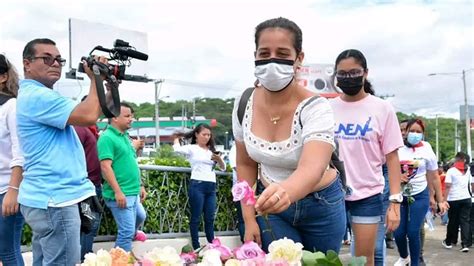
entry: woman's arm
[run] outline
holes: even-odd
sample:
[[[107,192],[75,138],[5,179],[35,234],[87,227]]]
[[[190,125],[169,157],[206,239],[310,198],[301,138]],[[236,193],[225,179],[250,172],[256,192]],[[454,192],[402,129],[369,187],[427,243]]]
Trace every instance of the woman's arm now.
[[[331,144],[321,141],[309,141],[304,145],[301,157],[296,170],[284,181],[279,184],[275,183],[270,184],[260,196],[256,204],[257,211],[263,213],[278,213],[287,209],[291,203],[303,198],[310,193],[314,191],[314,189],[321,180],[323,175],[328,168],[333,148]],[[327,171],[334,171],[333,168]]]
[[[252,160],[248,154],[244,143],[236,140],[235,142],[236,148],[237,176],[239,181],[246,181],[251,187],[255,187],[258,173],[257,174],[258,168],[256,162]],[[258,244],[262,244],[261,243],[260,231],[256,219],[256,212],[254,206],[251,205],[241,204],[243,217],[245,226],[245,241],[249,240],[257,242]]]
[[[400,163],[398,155],[398,149],[386,154],[386,162],[388,170],[389,178],[390,195],[395,195],[400,193],[400,186],[401,178]],[[386,216],[386,223],[387,231],[391,232],[398,228],[400,221],[400,204],[391,202],[388,209]]]
[[[444,214],[447,210],[449,207],[445,201],[442,194],[441,183],[438,175],[438,171],[436,170],[428,170],[426,175],[428,183],[429,185],[431,182],[431,187],[434,191],[434,196],[436,197],[436,201],[440,210],[440,214]],[[435,212],[437,210],[432,207],[433,208]]]

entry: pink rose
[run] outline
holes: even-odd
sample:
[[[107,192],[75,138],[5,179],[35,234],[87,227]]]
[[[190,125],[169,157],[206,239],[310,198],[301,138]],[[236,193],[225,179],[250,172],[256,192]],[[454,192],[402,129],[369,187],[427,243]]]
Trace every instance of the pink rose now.
[[[235,257],[239,260],[251,259],[258,258],[265,258],[265,252],[260,248],[258,244],[252,241],[247,241],[240,247],[235,249],[234,251]]]
[[[232,187],[233,202],[234,201],[242,201],[244,204],[249,205],[254,205],[256,202],[254,192],[253,190],[246,181],[241,181],[237,183]]]
[[[241,262],[241,266],[268,266],[268,262],[266,262],[265,258],[253,258],[255,259],[250,259],[242,260]]]
[[[212,243],[208,245],[209,249],[214,249],[220,252],[220,257],[223,262],[224,262],[230,258],[232,257],[232,251],[226,246],[222,245],[219,239],[220,238],[215,238],[212,242]]]
[[[184,252],[179,255],[184,265],[185,264],[190,264],[196,262],[197,258],[198,257],[196,253],[193,252],[185,253]]]
[[[148,259],[144,258],[145,259],[140,260],[140,262],[136,262],[136,264],[134,265],[139,266],[154,266],[155,264],[154,262]]]

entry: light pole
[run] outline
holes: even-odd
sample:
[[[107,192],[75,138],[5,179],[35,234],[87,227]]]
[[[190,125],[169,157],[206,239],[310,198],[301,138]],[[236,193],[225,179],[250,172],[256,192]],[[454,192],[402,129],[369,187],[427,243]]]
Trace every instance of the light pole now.
[[[159,114],[159,95],[161,91],[161,86],[164,81],[164,79],[154,80],[155,88],[155,129],[156,133],[155,138],[155,148],[157,151],[160,147],[160,141]]]
[[[436,134],[436,156],[438,161],[440,161],[439,152],[439,138],[438,121],[438,114],[436,114],[436,132],[435,130]]]
[[[463,87],[464,92],[465,116],[466,135],[467,147],[467,153],[469,156],[472,161],[471,141],[470,126],[470,119],[468,102],[467,95],[467,89],[466,85],[465,76],[466,72],[474,70],[474,69],[470,69],[466,70],[463,69],[462,72],[439,73],[431,73],[427,76],[444,75],[462,75]]]
[[[224,149],[227,150],[228,150],[228,145],[229,147],[228,142],[228,136],[229,132],[227,130],[225,133],[225,142]]]

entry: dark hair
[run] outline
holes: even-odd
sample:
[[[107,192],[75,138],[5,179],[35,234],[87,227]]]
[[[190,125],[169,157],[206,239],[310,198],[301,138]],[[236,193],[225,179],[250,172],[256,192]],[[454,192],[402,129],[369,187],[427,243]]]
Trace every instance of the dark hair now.
[[[126,102],[121,102],[120,105],[121,107],[125,107],[130,109],[132,114],[134,114],[134,110],[130,104]]]
[[[359,50],[353,49],[349,49],[340,53],[337,58],[335,62],[335,68],[336,70],[337,66],[343,59],[354,58],[356,62],[362,66],[365,72],[366,71],[368,70],[367,66],[367,62],[365,56]],[[369,94],[374,95],[375,93],[372,84],[366,79],[364,83],[364,91]]]
[[[424,122],[420,119],[416,118],[412,119],[406,121],[407,125],[406,126],[406,130],[408,131],[412,125],[417,124],[422,128],[423,134],[425,131],[425,126]]]
[[[270,19],[263,22],[257,25],[255,29],[255,41],[256,49],[258,49],[258,44],[260,36],[262,31],[269,28],[280,28],[285,29],[289,31],[293,34],[293,45],[296,51],[297,55],[302,51],[302,32],[298,25],[292,21],[288,19],[281,17],[277,17],[279,18]]]
[[[470,159],[469,155],[463,152],[458,152],[457,154],[456,152],[455,159],[456,161],[460,161],[461,160],[465,162],[465,163],[469,163],[470,161]]]
[[[193,130],[188,132],[184,134],[184,138],[187,139],[191,139],[191,144],[196,144],[196,134],[198,134],[205,128],[211,131],[211,136],[207,144],[208,147],[211,152],[215,152],[216,151],[215,147],[215,143],[213,137],[211,128],[209,125],[201,123],[199,123]]]
[[[35,47],[38,44],[42,44],[55,45],[57,44],[53,41],[47,38],[38,38],[33,40],[32,40],[25,45],[23,52],[23,59],[30,59],[34,57],[36,52]]]
[[[8,76],[5,86],[0,92],[0,93],[8,95],[15,97],[18,95],[19,81],[18,75],[16,70],[15,68],[8,60],[3,54],[0,54],[0,74],[5,74],[5,72]]]
[[[132,114],[134,114],[134,110],[131,106],[131,105],[125,102],[121,102],[120,105],[121,107],[125,107],[130,109]],[[111,124],[112,120],[112,118],[108,118],[108,124]],[[83,100],[86,100],[84,99],[88,96],[87,95],[83,97]]]

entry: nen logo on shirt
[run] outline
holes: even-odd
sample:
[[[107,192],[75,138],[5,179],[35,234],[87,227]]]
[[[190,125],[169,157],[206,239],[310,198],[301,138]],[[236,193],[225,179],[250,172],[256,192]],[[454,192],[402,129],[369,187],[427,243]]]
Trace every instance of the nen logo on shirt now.
[[[364,137],[370,132],[374,130],[373,129],[370,125],[371,121],[371,117],[369,117],[367,121],[364,125],[349,123],[345,125],[341,123],[335,132],[336,136],[336,138],[351,139],[362,139],[368,141],[370,140]]]

